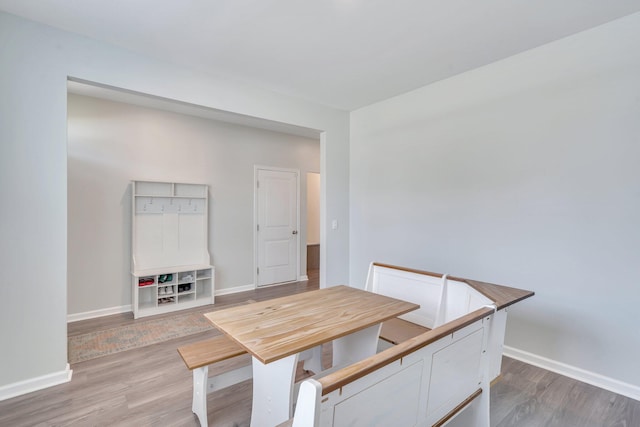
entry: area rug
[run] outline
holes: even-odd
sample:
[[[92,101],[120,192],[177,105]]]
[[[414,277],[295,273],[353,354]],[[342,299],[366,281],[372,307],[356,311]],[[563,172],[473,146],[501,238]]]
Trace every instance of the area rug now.
[[[68,337],[68,358],[70,364],[81,362],[127,350],[135,349],[181,337],[198,333],[213,329],[213,325],[203,316],[203,312],[192,312],[159,319],[151,320],[94,332]],[[219,309],[232,307],[226,306]],[[254,302],[250,300],[245,303]]]

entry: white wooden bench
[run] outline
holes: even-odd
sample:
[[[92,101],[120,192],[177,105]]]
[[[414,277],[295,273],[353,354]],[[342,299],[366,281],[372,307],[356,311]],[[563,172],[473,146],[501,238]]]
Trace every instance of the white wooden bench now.
[[[420,304],[419,309],[386,322],[382,326],[380,338],[392,344],[397,344],[407,339],[434,328],[483,306],[494,304],[491,300],[462,282],[450,279],[448,275],[373,262],[370,266],[365,289],[372,292]]]
[[[178,351],[188,369],[193,372],[193,387],[192,410],[197,416],[201,426],[207,426],[207,394],[252,378],[252,367],[250,361],[245,365],[209,378],[208,375],[209,365],[217,363],[240,356],[248,352],[223,334],[213,338],[180,347]]]
[[[192,410],[197,416],[202,427],[208,425],[207,408],[207,394],[214,392],[252,378],[252,367],[251,362],[248,358],[245,364],[222,373],[209,377],[209,366],[218,363],[247,354],[247,351],[225,335],[220,335],[213,338],[182,346],[177,349],[187,368],[193,372]],[[304,369],[318,373],[322,372],[321,355],[322,347],[316,347],[301,353],[300,360],[304,362]]]
[[[484,307],[396,345],[368,358],[318,378],[305,380],[301,384],[293,420],[288,424],[298,427],[360,426],[364,427],[381,426],[464,426],[489,427],[489,381],[487,349],[494,308]]]

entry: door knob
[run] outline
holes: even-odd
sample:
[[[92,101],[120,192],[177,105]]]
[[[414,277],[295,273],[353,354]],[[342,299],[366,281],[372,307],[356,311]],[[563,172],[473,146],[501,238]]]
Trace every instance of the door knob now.
[[[298,232],[299,231],[295,230],[293,231],[292,232],[293,236],[294,235],[298,234]]]

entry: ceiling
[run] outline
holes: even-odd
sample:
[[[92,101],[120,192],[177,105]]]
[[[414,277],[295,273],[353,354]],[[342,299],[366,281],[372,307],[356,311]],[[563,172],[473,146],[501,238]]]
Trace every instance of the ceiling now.
[[[255,85],[281,93],[344,110],[352,110],[501,59],[640,10],[640,0],[282,0],[0,0],[0,10],[116,45],[143,54],[225,78]]]

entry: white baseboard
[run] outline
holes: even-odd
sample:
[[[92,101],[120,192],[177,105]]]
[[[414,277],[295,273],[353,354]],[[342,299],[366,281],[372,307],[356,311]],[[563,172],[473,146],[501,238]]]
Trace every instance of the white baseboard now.
[[[66,370],[61,371],[26,380],[21,381],[0,387],[0,401],[8,399],[25,394],[71,381],[73,371],[70,369],[70,365],[66,363]]]
[[[505,345],[503,354],[508,357],[566,376],[585,383],[640,401],[640,386],[627,383],[586,370],[524,351],[513,348]]]
[[[132,311],[132,305],[126,305],[124,306],[119,306],[85,312],[72,314],[67,315],[67,321],[68,323],[95,318],[116,314],[118,314]]]
[[[239,286],[230,288],[227,288],[216,290],[214,294],[215,296],[224,295],[254,290],[255,288],[256,287],[252,284],[248,284],[250,285]]]
[[[126,305],[124,306],[119,306],[96,310],[87,312],[71,314],[67,315],[67,321],[68,323],[101,317],[110,315],[123,313],[132,311],[132,305]],[[251,291],[255,289],[254,283],[249,285],[237,286],[236,287],[220,289],[215,291],[214,295],[217,296],[242,292]],[[308,275],[300,276],[299,281],[305,281],[309,280]]]
[[[116,314],[124,313],[132,311],[132,305],[124,305],[91,311],[66,315],[68,323],[101,317]],[[220,289],[215,291],[215,296],[222,295],[231,294],[240,292],[251,291],[255,289],[254,284],[248,284],[250,285],[239,286],[231,288]]]

